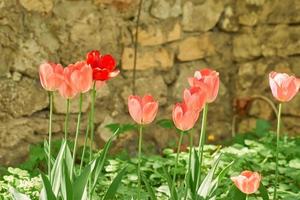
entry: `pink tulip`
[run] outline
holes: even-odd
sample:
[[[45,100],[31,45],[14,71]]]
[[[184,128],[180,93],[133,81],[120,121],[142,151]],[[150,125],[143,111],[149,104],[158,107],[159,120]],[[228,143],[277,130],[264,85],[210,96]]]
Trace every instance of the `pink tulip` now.
[[[60,87],[59,88],[59,92],[61,96],[67,99],[71,99],[75,97],[79,91],[78,91],[76,87],[73,83],[71,79],[71,77],[73,73],[76,69],[74,66],[70,65],[67,67],[65,67],[63,72],[64,78],[62,83]]]
[[[282,102],[287,102],[291,100],[296,95],[299,90],[300,84],[299,85],[299,81],[296,77],[292,76],[287,75],[289,74],[283,73],[271,72],[269,75],[269,82],[273,96],[279,101]]]
[[[40,81],[43,88],[48,91],[57,91],[60,86],[63,80],[63,68],[60,64],[48,63],[44,63],[40,65],[39,70]]]
[[[200,112],[203,108],[206,102],[206,91],[202,89],[204,88],[194,87],[189,88],[191,89],[185,89],[184,92],[183,96],[185,104],[187,105],[188,109],[191,109],[197,112]]]
[[[197,71],[195,72],[194,77],[188,79],[190,86],[195,87],[205,88],[205,89],[207,93],[207,103],[209,103],[213,102],[216,98],[218,93],[219,87],[219,73],[210,69],[203,69],[199,71]]]
[[[258,189],[260,185],[261,177],[259,173],[255,172],[247,171],[243,171],[240,175],[235,177],[231,177],[231,179],[239,190],[244,193],[247,194],[251,194],[255,193]]]
[[[188,109],[188,106],[184,103],[178,103],[174,106],[172,114],[173,121],[176,127],[182,131],[186,131],[192,129],[195,124],[198,118],[199,114],[199,113],[192,109]]]
[[[75,87],[78,92],[83,93],[84,93],[90,90],[92,86],[93,82],[93,72],[91,67],[85,62],[77,62],[77,63],[69,65],[70,68],[72,68],[71,72],[70,79],[71,84]]]
[[[139,124],[147,124],[151,123],[154,119],[157,113],[158,109],[158,102],[155,101],[151,95],[145,95],[144,97],[136,96],[131,95],[131,96],[128,97],[128,106],[129,112],[134,121],[138,123]]]

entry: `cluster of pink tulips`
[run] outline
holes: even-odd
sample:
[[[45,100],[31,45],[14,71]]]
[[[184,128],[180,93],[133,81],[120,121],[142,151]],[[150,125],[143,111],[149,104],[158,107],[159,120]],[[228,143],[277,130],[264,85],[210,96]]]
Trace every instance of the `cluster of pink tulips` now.
[[[183,101],[180,103],[176,103],[173,109],[172,116],[175,127],[180,130],[180,135],[175,163],[175,168],[173,176],[173,188],[170,189],[173,190],[175,186],[176,172],[178,161],[179,150],[182,142],[183,135],[192,129],[195,125],[199,117],[201,111],[203,111],[201,130],[198,150],[200,162],[199,165],[201,171],[203,156],[203,148],[205,140],[205,134],[208,104],[214,102],[217,96],[219,88],[219,73],[209,69],[203,69],[195,72],[194,77],[188,78],[190,88],[184,90],[183,95]],[[138,184],[138,199],[140,199],[140,189],[141,185],[140,180],[141,173],[140,169],[142,138],[142,126],[151,123],[155,118],[158,108],[158,102],[154,100],[151,95],[145,95],[144,97],[134,96],[130,96],[128,99],[128,104],[129,112],[134,121],[140,125],[139,144],[139,154],[138,175],[139,179]],[[300,85],[300,80],[292,76],[282,73],[271,72],[269,76],[269,81],[273,96],[280,102],[285,102],[289,101],[298,93]],[[239,190],[247,195],[255,193],[258,189],[260,185],[261,177],[259,173],[246,170],[238,176],[231,178],[234,183]],[[277,199],[276,193],[278,182],[278,145],[280,128],[281,104],[279,104],[277,137],[276,166],[276,177],[274,187],[274,200]],[[190,149],[189,164],[190,166],[191,153],[191,149],[193,145],[193,135],[190,133]],[[201,172],[197,179],[197,186],[199,186],[201,179]]]
[[[79,61],[74,64],[70,64],[66,67],[64,67],[60,64],[46,62],[40,65],[39,70],[40,81],[43,88],[49,92],[50,110],[48,155],[48,175],[50,178],[51,168],[51,154],[52,132],[52,123],[53,101],[53,92],[58,91],[60,95],[66,99],[67,109],[65,124],[65,141],[68,137],[68,124],[70,108],[70,102],[76,95],[80,94],[79,105],[78,121],[77,123],[73,153],[73,158],[72,171],[73,171],[76,153],[77,144],[80,126],[82,107],[83,94],[92,90],[91,100],[92,102],[89,120],[90,138],[91,140],[90,149],[92,149],[92,143],[94,136],[94,108],[96,88],[98,88],[111,78],[118,75],[119,71],[116,67],[116,60],[110,55],[101,55],[99,51],[93,50],[87,54],[85,61]],[[85,141],[83,156],[84,157],[86,143]],[[88,132],[85,137],[87,142]],[[90,152],[90,160],[92,156],[92,152]],[[82,167],[82,162],[80,168]]]
[[[89,119],[87,132],[85,138],[84,150],[83,151],[83,158],[88,136],[91,140],[90,147],[91,150],[94,137],[94,130],[95,100],[96,90],[109,79],[118,75],[119,71],[116,67],[116,60],[110,55],[102,55],[95,50],[88,53],[85,60],[71,64],[64,68],[59,64],[51,63],[47,62],[40,65],[39,72],[42,87],[49,92],[50,109],[48,154],[48,174],[51,179],[51,152],[52,124],[53,92],[58,91],[60,95],[66,99],[67,110],[65,124],[65,142],[68,137],[68,121],[70,109],[70,102],[76,95],[80,95],[78,119],[76,130],[71,171],[73,172],[78,138],[80,127],[82,104],[82,95],[87,92],[91,91],[91,109],[89,113]],[[219,73],[210,69],[203,69],[195,72],[193,77],[188,78],[189,87],[183,91],[182,102],[176,103],[173,108],[172,115],[173,122],[180,134],[175,162],[175,167],[173,175],[171,193],[176,188],[176,173],[178,165],[179,152],[182,142],[184,134],[189,134],[190,140],[190,147],[188,165],[188,170],[191,170],[191,163],[192,149],[194,145],[192,130],[199,119],[200,114],[202,111],[201,130],[199,135],[198,154],[199,161],[198,165],[200,173],[195,177],[197,188],[201,185],[201,171],[202,167],[204,146],[206,135],[206,125],[207,121],[208,105],[214,102],[218,94],[220,82]],[[138,174],[138,199],[141,200],[141,156],[143,131],[143,127],[153,122],[157,114],[159,106],[158,102],[150,95],[138,96],[132,95],[128,97],[128,107],[131,118],[139,125],[138,160],[137,172]],[[273,96],[279,101],[277,132],[275,181],[274,186],[274,200],[277,200],[278,170],[278,150],[279,146],[282,103],[292,100],[299,91],[300,84],[300,80],[293,76],[283,73],[270,72],[269,77],[269,82]],[[231,178],[237,188],[247,196],[256,192],[260,186],[262,176],[257,172],[252,172],[246,170],[239,175]],[[186,189],[184,200],[187,197],[188,189]],[[92,153],[90,149],[90,161],[92,158]],[[81,162],[80,171],[82,166]]]

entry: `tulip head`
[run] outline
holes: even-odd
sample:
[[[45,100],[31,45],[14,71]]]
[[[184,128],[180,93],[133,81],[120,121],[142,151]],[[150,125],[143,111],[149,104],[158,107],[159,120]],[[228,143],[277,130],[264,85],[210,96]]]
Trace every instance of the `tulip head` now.
[[[197,112],[200,112],[203,108],[206,102],[206,90],[205,92],[204,88],[196,87],[192,87],[189,89],[185,89],[183,95],[184,101],[188,108],[189,109],[193,110]]]
[[[39,75],[41,84],[44,89],[48,91],[54,91],[58,90],[61,85],[61,84],[63,81],[63,68],[60,64],[56,64],[47,62],[40,65],[39,70]]]
[[[271,72],[269,75],[269,82],[271,90],[273,95],[278,101],[283,102],[287,102],[293,99],[298,92],[299,90],[300,85],[299,81],[296,77],[288,75],[289,74],[283,73]]]
[[[216,99],[219,89],[220,80],[219,79],[219,73],[213,70],[209,69],[206,68],[195,72],[194,75],[194,77],[188,79],[188,81],[191,87],[195,87],[204,88],[205,91],[206,89],[207,97],[207,103],[211,103],[212,102]]]
[[[243,171],[239,176],[231,177],[231,179],[239,190],[244,193],[248,195],[248,194],[252,194],[256,192],[258,189],[260,185],[261,177],[259,173],[255,172],[247,171]]]
[[[92,67],[93,75],[93,80],[98,81],[105,81],[118,75],[120,70],[116,69],[116,62],[114,58],[110,55],[109,54],[105,55],[101,55],[99,51],[95,50],[93,50],[87,54],[86,62]]]
[[[183,131],[187,131],[194,127],[199,115],[199,112],[196,111],[190,108],[189,110],[188,106],[184,103],[178,103],[174,106],[172,114],[173,121],[175,125],[179,130]]]
[[[129,112],[134,121],[138,123],[139,124],[148,124],[152,122],[155,118],[158,110],[158,102],[154,100],[152,96],[150,95],[145,95],[144,97],[136,96],[135,96],[132,95],[128,97],[128,106]]]

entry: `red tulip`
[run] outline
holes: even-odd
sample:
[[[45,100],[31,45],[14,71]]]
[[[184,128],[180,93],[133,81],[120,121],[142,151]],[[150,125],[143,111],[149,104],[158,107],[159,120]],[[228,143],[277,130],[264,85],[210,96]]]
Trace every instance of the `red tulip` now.
[[[184,131],[191,130],[189,129],[193,128],[198,118],[199,114],[199,113],[192,109],[188,109],[188,106],[184,103],[178,103],[174,106],[172,114],[173,121],[176,127],[181,130]]]
[[[292,76],[287,75],[289,74],[283,73],[271,72],[269,75],[269,82],[273,96],[279,101],[282,102],[287,102],[289,101],[298,93],[299,89],[300,86],[299,81],[296,77]]]
[[[69,68],[73,68],[71,70],[70,80],[71,84],[75,87],[78,92],[83,93],[84,93],[90,90],[92,86],[93,82],[92,73],[92,68],[85,62],[77,62],[77,63],[69,65]]]
[[[260,185],[261,177],[259,173],[255,172],[247,171],[243,171],[240,175],[235,177],[231,177],[231,179],[239,190],[244,193],[247,194],[251,194],[255,193],[258,189]]]
[[[158,102],[155,101],[151,95],[146,95],[143,97],[130,95],[128,99],[128,106],[129,112],[134,121],[138,123],[139,124],[147,124],[151,123],[154,119],[157,113],[158,109]]]
[[[194,77],[188,79],[190,86],[195,87],[205,88],[205,89],[207,93],[207,102],[209,103],[213,102],[216,98],[218,93],[219,87],[219,73],[210,69],[203,69],[199,71],[197,71],[195,72]]]
[[[77,89],[75,85],[75,83],[74,85],[71,78],[73,73],[73,72],[77,70],[73,65],[69,65],[68,67],[65,67],[63,72],[64,78],[62,83],[59,89],[59,93],[62,94],[60,95],[67,99],[71,99],[75,97],[79,91]]]
[[[192,87],[189,89],[185,89],[184,92],[183,96],[185,104],[187,105],[188,109],[191,109],[197,112],[200,112],[203,108],[206,102],[206,91],[201,88],[197,87]]]
[[[120,70],[116,69],[116,62],[114,58],[110,55],[100,55],[100,52],[96,50],[93,50],[87,54],[87,57],[86,62],[92,67],[93,71],[93,80],[96,80],[105,81],[118,75]]]
[[[42,87],[48,91],[53,91],[57,90],[60,86],[63,80],[63,68],[60,64],[48,63],[42,63],[39,68],[39,72],[40,80]]]

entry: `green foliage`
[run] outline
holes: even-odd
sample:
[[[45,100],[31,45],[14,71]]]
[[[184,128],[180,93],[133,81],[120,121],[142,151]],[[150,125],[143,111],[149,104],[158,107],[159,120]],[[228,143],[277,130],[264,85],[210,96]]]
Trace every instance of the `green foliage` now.
[[[274,133],[268,129],[270,129],[269,123],[261,120],[257,122],[257,127],[252,131],[244,134],[240,134],[230,143],[219,151],[222,155],[215,170],[213,179],[210,179],[210,185],[220,175],[221,183],[213,187],[212,196],[216,196],[216,200],[222,200],[243,199],[243,194],[235,187],[229,177],[234,176],[245,170],[259,171],[262,175],[262,185],[257,193],[249,197],[250,200],[266,200],[272,197],[274,179],[275,159],[274,155],[276,138]],[[95,187],[94,200],[100,199],[107,195],[108,190],[112,191],[115,195],[115,199],[130,200],[136,198],[137,184],[137,178],[136,169],[137,159],[130,156],[121,155],[114,158],[109,158],[106,162],[102,162],[97,166],[102,166],[97,172],[98,176],[94,179]],[[172,149],[165,149],[162,155],[142,156],[142,162],[143,182],[142,199],[161,200],[165,200],[169,199],[170,193],[167,181],[165,177],[165,170],[173,174],[175,158],[176,155]],[[300,175],[299,171],[300,163],[300,138],[291,138],[283,137],[280,139],[279,164],[279,180],[278,195],[280,200],[300,200]],[[40,177],[24,170],[9,168],[0,179],[0,200],[5,199],[12,200],[12,196],[7,192],[11,186],[20,193],[25,194],[33,200],[37,199],[42,188],[42,181]],[[205,145],[204,150],[204,166],[202,183],[214,164],[213,158],[215,153],[221,147],[213,145]],[[179,156],[179,160],[176,183],[183,183],[187,181],[187,176],[186,172],[189,156],[188,152],[181,152]],[[196,170],[191,170],[191,176],[195,176]],[[230,168],[226,168],[233,160],[235,161]],[[35,162],[30,166],[37,166]],[[102,150],[98,155],[106,151]],[[119,186],[117,191],[115,185]],[[221,171],[225,169],[226,173]]]

